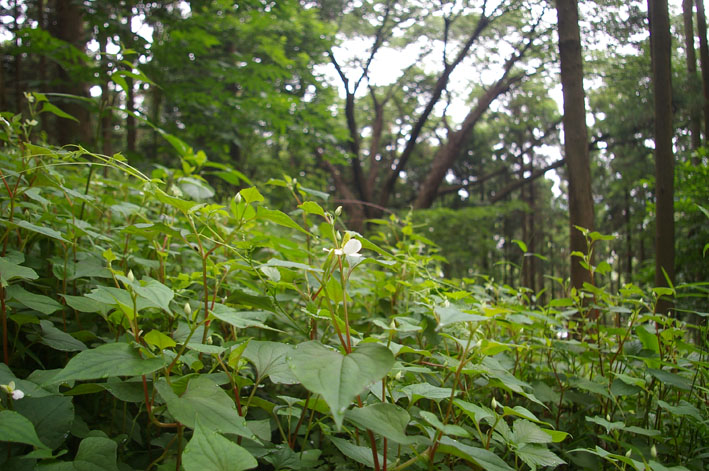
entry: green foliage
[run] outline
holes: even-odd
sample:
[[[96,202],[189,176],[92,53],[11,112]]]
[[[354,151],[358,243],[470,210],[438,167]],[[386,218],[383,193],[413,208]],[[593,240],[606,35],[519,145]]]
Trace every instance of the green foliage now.
[[[3,362],[0,366],[0,469],[285,469],[318,470],[368,468],[396,470],[453,469],[525,470],[556,467],[565,463],[576,469],[599,469],[603,460],[620,469],[703,469],[708,443],[706,327],[655,314],[654,307],[663,290],[646,293],[631,284],[614,293],[600,282],[609,264],[579,253],[597,283],[536,306],[524,302],[524,292],[490,282],[452,281],[437,276],[443,260],[410,220],[376,220],[374,232],[366,237],[342,228],[340,208],[332,210],[325,195],[288,177],[232,192],[232,197],[220,200],[198,168],[210,168],[207,158],[189,152],[182,170],[159,167],[150,177],[127,165],[121,155],[103,156],[78,147],[57,148],[30,141],[32,126],[5,114],[0,161],[2,228],[0,265]],[[271,208],[272,194],[287,192],[293,200],[289,207]],[[608,236],[586,231],[591,250],[607,242]],[[697,287],[677,285],[704,298]]]

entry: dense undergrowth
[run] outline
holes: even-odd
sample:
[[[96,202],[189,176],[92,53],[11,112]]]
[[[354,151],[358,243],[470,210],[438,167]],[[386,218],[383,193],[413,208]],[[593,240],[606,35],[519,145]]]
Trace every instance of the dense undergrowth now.
[[[458,469],[513,470],[540,469],[707,469],[709,442],[706,314],[698,313],[702,327],[654,313],[654,304],[667,290],[644,291],[632,285],[611,294],[601,285],[535,306],[530,294],[484,279],[440,280],[435,248],[405,220],[380,220],[368,238],[346,231],[324,194],[285,176],[256,188],[235,170],[209,162],[170,136],[182,156],[182,169],[156,168],[146,176],[119,157],[94,155],[79,147],[54,148],[28,142],[29,124],[5,114],[0,161],[2,235],[0,265],[3,361],[0,367],[0,468],[11,470],[211,470]],[[210,183],[218,180],[244,187],[227,201],[216,201]],[[278,191],[293,196],[291,208],[270,209],[264,196]],[[589,233],[589,247],[604,243],[602,235]],[[684,290],[700,296],[705,285],[697,284]],[[602,272],[610,268],[602,262],[588,269]]]

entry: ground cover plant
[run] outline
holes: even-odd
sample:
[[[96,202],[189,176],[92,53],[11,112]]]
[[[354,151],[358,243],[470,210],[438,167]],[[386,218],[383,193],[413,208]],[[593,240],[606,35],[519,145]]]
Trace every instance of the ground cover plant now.
[[[487,277],[440,279],[441,256],[406,216],[377,220],[367,237],[347,230],[326,194],[285,175],[256,186],[236,170],[209,161],[173,136],[165,135],[181,157],[181,169],[153,166],[148,174],[128,165],[122,157],[95,154],[79,146],[52,147],[29,139],[35,122],[4,113],[2,120],[0,298],[3,362],[0,366],[0,468],[16,470],[203,470],[464,469],[507,470],[548,469],[703,470],[709,460],[706,312],[694,312],[698,325],[654,312],[659,296],[686,295],[706,306],[706,283],[645,291],[630,284],[612,293],[603,282],[611,266],[589,255],[609,237],[585,231],[589,252],[580,255],[594,282],[578,293],[556,280],[566,295],[538,305],[539,294],[498,284]],[[32,94],[31,110],[62,114],[40,94]],[[216,196],[212,187],[218,180],[235,186],[228,200]],[[291,195],[291,207],[270,208],[268,195]]]

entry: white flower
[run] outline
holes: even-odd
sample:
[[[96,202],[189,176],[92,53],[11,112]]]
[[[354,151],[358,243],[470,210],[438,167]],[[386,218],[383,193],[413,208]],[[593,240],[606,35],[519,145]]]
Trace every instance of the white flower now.
[[[23,391],[16,389],[14,381],[10,381],[7,385],[0,385],[0,389],[4,390],[8,394],[15,400],[22,399],[25,395]]]
[[[336,249],[322,249],[329,252],[334,252],[334,254],[339,256],[344,255],[352,257],[361,257],[361,254],[358,253],[362,246],[361,242],[356,239],[350,239],[342,248]]]
[[[361,251],[362,246],[361,242],[356,239],[351,239],[342,247],[342,253],[348,256],[362,256],[358,253],[360,249]]]

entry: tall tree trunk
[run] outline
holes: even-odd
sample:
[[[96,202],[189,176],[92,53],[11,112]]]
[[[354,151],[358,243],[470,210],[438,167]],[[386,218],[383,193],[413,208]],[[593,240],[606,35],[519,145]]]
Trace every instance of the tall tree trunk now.
[[[70,0],[55,0],[55,17],[56,21],[53,25],[51,33],[57,38],[71,44],[84,53],[86,44],[83,18],[81,3]],[[60,106],[68,113],[77,119],[78,123],[68,119],[57,119],[55,129],[57,141],[62,144],[79,142],[89,143],[92,137],[88,110],[84,105],[76,100],[69,99],[61,102]],[[71,77],[61,66],[57,66],[57,78],[60,83],[59,92],[82,97],[89,97],[87,85],[75,77]]]
[[[690,113],[689,126],[691,141],[691,147],[692,151],[696,151],[701,145],[701,110],[697,105],[699,102],[694,97],[699,97],[699,85],[697,77],[696,54],[694,44],[693,11],[693,0],[683,0],[682,4],[687,73],[689,90],[693,99],[690,102]],[[697,164],[698,157],[694,156],[692,161]]]
[[[528,252],[532,254],[536,254],[536,241],[537,237],[535,220],[537,213],[536,202],[535,181],[530,181],[528,189],[528,196],[529,212],[527,213],[528,227],[528,240],[524,240],[528,247]],[[537,262],[536,256],[527,256],[528,278],[528,282],[527,286],[536,294],[536,284]],[[534,153],[530,157],[529,170],[531,175],[534,170]]]
[[[671,55],[671,44],[669,24],[668,4],[667,0],[648,0],[649,7],[653,78],[655,122],[655,158],[656,186],[655,190],[656,208],[655,257],[655,286],[668,286],[665,273],[670,283],[674,283],[674,209],[673,205],[674,191],[674,158],[672,146],[673,131],[672,122]],[[657,307],[658,312],[667,313],[672,307],[671,300],[662,297]]]
[[[707,41],[707,29],[704,5],[704,0],[696,0],[697,22],[697,31],[700,42],[700,61],[703,90],[704,96],[704,136],[705,142],[709,137],[709,45]]]
[[[127,114],[126,119],[126,148],[129,153],[133,153],[136,152],[136,141],[137,137],[136,128],[136,120],[132,114]],[[135,113],[135,105],[134,82],[132,78],[126,76],[126,81],[128,88],[126,95],[126,109],[132,113]]]
[[[21,45],[18,32],[19,30],[19,19],[20,13],[19,4],[19,0],[15,0],[13,11],[14,20],[12,29],[15,40],[15,47],[16,51],[14,73],[14,90],[15,112],[20,113],[22,109],[22,90],[21,79],[22,75],[21,71],[22,69],[22,55],[19,50]]]
[[[625,283],[632,283],[633,265],[632,232],[630,205],[630,195],[627,186],[624,191],[624,201],[625,205],[624,212],[626,228],[626,250]]]
[[[585,253],[587,249],[585,238],[576,226],[592,230],[594,225],[594,210],[591,189],[590,162],[586,121],[585,98],[583,84],[583,67],[578,18],[578,6],[576,0],[556,0],[557,12],[564,114],[563,119],[565,159],[567,163],[569,194],[570,250]],[[582,287],[584,282],[590,282],[590,273],[580,265],[578,258],[572,255],[570,274],[572,286],[578,289]]]
[[[154,125],[160,127],[160,122],[162,99],[162,94],[159,87],[152,85],[150,89],[152,100],[151,120]],[[159,141],[160,137],[158,132],[154,128],[152,135],[152,154],[154,159],[158,158]]]
[[[112,136],[113,116],[110,107],[111,103],[110,92],[108,85],[109,63],[106,53],[107,47],[107,34],[103,31],[99,29],[98,39],[101,56],[101,65],[106,76],[102,78],[101,89],[100,124],[102,153],[109,156],[113,154],[112,143]]]

